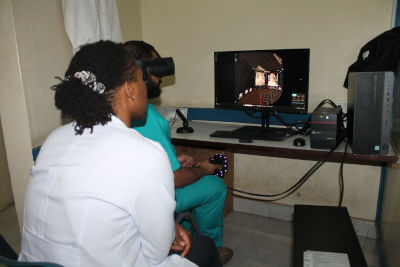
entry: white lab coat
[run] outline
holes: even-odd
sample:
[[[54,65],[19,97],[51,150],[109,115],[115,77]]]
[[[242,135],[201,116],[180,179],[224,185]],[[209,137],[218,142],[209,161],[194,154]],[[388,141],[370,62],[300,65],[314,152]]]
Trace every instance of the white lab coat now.
[[[74,53],[78,51],[81,46],[90,43],[96,42],[100,40],[110,40],[118,43],[123,41],[121,32],[117,6],[115,0],[62,0],[62,4],[65,28],[72,45]]]
[[[31,179],[26,193],[21,253],[19,259],[29,261],[48,261],[58,263],[68,267],[133,266],[143,267],[152,266],[196,266],[177,255],[167,257],[169,250],[174,239],[174,220],[173,215],[175,207],[173,175],[167,155],[159,144],[146,139],[134,130],[129,128],[114,115],[111,122],[104,126],[99,125],[94,127],[93,133],[86,129],[83,135],[75,135],[73,124],[67,124],[53,131],[43,145],[34,167],[31,170]]]

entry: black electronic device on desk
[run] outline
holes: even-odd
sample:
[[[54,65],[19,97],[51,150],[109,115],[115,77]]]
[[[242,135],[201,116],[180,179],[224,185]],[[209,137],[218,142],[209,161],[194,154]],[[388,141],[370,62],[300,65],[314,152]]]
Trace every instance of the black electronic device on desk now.
[[[343,134],[341,126],[342,126],[342,109],[340,106],[332,107],[325,107],[321,106],[316,109],[311,115],[311,129],[310,142],[311,148],[324,149],[330,149],[336,146],[341,139]]]
[[[360,72],[350,73],[348,77],[348,93],[347,97],[348,101],[348,135],[351,145],[353,153],[366,154],[374,154],[385,155],[389,153],[393,122],[398,120],[393,118],[393,111],[399,108],[393,109],[393,99],[399,99],[398,94],[399,94],[398,87],[399,81],[397,81],[393,72],[385,71],[378,72]],[[393,89],[396,85],[397,92]]]

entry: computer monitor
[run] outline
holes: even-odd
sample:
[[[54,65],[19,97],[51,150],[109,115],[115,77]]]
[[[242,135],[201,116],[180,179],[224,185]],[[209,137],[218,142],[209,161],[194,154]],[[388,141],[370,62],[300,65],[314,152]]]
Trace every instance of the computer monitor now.
[[[215,108],[232,109],[236,109],[251,111],[259,111],[263,114],[262,127],[269,129],[269,123],[268,114],[272,112],[306,114],[308,110],[309,63],[310,49],[280,49],[278,50],[225,51],[214,52],[215,90]]]

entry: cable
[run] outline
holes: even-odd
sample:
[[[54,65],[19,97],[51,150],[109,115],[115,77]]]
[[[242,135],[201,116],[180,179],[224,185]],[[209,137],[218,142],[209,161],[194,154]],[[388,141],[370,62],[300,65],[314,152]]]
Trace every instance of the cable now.
[[[340,167],[339,178],[340,193],[339,202],[338,206],[341,207],[342,205],[343,198],[344,192],[344,186],[343,171],[343,167],[345,158],[347,153],[347,150],[349,143],[348,141],[345,146],[345,148],[341,163]]]
[[[289,123],[285,122],[279,114],[276,111],[272,113],[267,114],[276,117],[280,123],[286,127],[286,128],[291,130],[292,132],[288,137],[298,134],[299,130],[301,130],[302,129],[297,126],[299,124],[303,125],[308,122],[301,122]],[[256,119],[260,119],[263,117],[261,116],[254,116],[254,114],[258,111],[252,111],[244,110],[245,114],[250,117]],[[296,128],[296,130],[292,129],[295,128]]]
[[[291,129],[294,133],[298,134],[297,133],[300,129],[297,125],[297,124],[301,124],[303,125],[307,122],[301,122],[289,123],[285,122],[279,114],[275,111],[272,115],[276,117],[281,124],[285,126],[289,129]],[[297,129],[297,131],[292,129],[293,127]]]
[[[308,129],[310,128],[311,122],[311,115],[306,122],[290,123],[285,122],[282,118],[278,113],[278,112],[274,111],[271,115],[276,117],[281,124],[285,126],[292,131],[291,135],[288,137],[299,134],[309,135]],[[337,106],[332,100],[328,99],[324,99],[324,100],[320,102],[314,110],[314,111],[318,108],[325,104],[329,104],[334,107],[338,107]],[[258,119],[262,117],[256,116],[253,115],[257,112],[255,111],[251,111],[251,114],[248,110],[244,110],[245,114],[252,118]],[[298,128],[297,124],[302,124],[303,126],[302,128]],[[292,129],[295,128],[296,130]]]
[[[329,156],[341,143],[345,139],[347,135],[346,129],[343,122],[347,120],[347,114],[341,113],[340,114],[342,117],[342,121],[341,125],[338,125],[340,133],[340,141],[319,161],[311,167],[309,171],[297,182],[292,186],[286,190],[280,193],[276,194],[260,194],[248,192],[241,190],[229,187],[227,189],[244,194],[260,197],[279,197],[274,199],[265,199],[268,201],[276,201],[284,198],[292,194],[296,191],[307,181],[310,176],[324,164]],[[298,128],[297,125],[302,123],[286,123],[279,115],[276,110],[272,115],[276,117],[280,123],[293,131],[293,132],[290,136],[302,133],[309,134],[309,130],[311,125],[311,115],[308,119],[304,124],[302,128]],[[339,208],[342,204],[343,196],[344,193],[343,170],[344,161],[347,153],[347,148],[349,143],[347,140],[346,144],[340,167],[339,180],[340,191],[339,202]],[[332,100],[328,99],[322,100],[314,110],[314,111],[318,108],[327,103],[334,107],[338,107]],[[245,111],[246,115],[255,118],[254,116],[255,110],[251,114]],[[296,127],[297,131],[292,129],[292,127]]]
[[[280,193],[276,194],[260,194],[248,192],[241,190],[233,188],[228,187],[228,189],[233,191],[236,192],[253,196],[262,197],[274,197],[284,195],[284,196],[278,198],[272,199],[265,199],[268,201],[276,201],[284,198],[290,195],[299,189],[308,179],[308,178],[326,162],[326,160],[330,155],[340,144],[343,140],[340,140],[335,147],[334,147],[319,161],[310,168],[310,169],[301,179],[288,189]]]
[[[177,114],[176,112],[172,121],[172,124],[169,126],[171,129],[174,124],[176,119]]]

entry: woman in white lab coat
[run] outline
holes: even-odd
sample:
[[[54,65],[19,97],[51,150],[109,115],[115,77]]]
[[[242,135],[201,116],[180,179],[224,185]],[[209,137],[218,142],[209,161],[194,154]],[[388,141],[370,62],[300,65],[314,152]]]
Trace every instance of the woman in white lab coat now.
[[[185,231],[174,223],[173,214],[175,209],[173,175],[167,155],[159,144],[146,139],[130,127],[130,119],[143,119],[146,115],[147,92],[140,68],[135,65],[136,60],[127,53],[121,44],[116,44],[110,41],[102,41],[82,47],[73,57],[64,78],[54,87],[56,107],[61,110],[62,116],[72,122],[62,126],[52,132],[42,146],[34,167],[31,170],[31,179],[26,193],[24,219],[20,260],[29,261],[49,261],[68,266],[96,267],[101,266],[196,266],[184,257],[190,249],[190,240]],[[181,251],[181,255],[168,256],[171,249]]]

